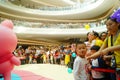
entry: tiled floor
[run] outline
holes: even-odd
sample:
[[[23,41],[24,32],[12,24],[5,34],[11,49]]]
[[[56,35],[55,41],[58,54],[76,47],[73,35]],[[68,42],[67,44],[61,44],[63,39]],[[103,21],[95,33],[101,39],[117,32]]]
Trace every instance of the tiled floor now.
[[[30,71],[34,73],[42,76],[45,77],[55,80],[73,80],[73,74],[72,73],[68,73],[67,70],[68,68],[64,66],[52,64],[27,64],[25,65],[15,66],[15,68],[13,69],[18,70],[23,70]]]

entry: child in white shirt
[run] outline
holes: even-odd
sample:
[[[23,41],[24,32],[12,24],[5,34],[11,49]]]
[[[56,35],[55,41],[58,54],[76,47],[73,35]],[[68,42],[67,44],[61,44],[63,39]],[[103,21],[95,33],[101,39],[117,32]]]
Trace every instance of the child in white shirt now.
[[[85,42],[78,42],[76,45],[76,50],[77,56],[74,62],[73,67],[73,72],[74,80],[89,80],[89,76],[86,69],[87,67],[87,63],[89,62],[85,59],[86,51],[87,53],[87,48],[85,44],[83,43]]]

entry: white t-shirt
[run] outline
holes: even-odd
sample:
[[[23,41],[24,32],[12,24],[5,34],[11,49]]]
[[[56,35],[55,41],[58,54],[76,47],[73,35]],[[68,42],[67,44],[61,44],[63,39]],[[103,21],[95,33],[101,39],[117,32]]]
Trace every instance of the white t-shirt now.
[[[86,70],[86,66],[88,62],[87,61],[85,58],[80,58],[82,57],[77,56],[74,62],[73,68],[73,72],[74,80],[89,80],[89,76]]]
[[[99,72],[99,71],[92,70],[91,73],[92,73],[92,77],[96,79],[104,78],[104,76],[103,72]],[[98,61],[98,59],[93,59],[92,62],[92,66],[98,67],[99,66]]]

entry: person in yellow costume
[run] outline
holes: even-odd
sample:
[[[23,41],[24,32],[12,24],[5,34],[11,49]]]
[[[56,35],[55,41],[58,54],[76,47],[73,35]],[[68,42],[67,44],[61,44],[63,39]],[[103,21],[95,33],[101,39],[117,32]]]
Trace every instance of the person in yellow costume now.
[[[88,60],[93,58],[97,58],[99,56],[108,54],[109,52],[113,52],[112,56],[116,57],[115,58],[116,64],[115,62],[117,70],[119,67],[120,69],[120,9],[119,9],[115,12],[114,12],[106,22],[106,27],[109,33],[109,36],[105,39],[103,44],[99,51],[92,55],[86,57]],[[117,74],[120,76],[120,73]]]
[[[71,46],[67,46],[69,47],[66,47],[65,52],[65,65],[69,65],[68,64],[70,61],[70,56],[71,50]]]
[[[70,56],[71,55],[67,54],[65,56],[65,65],[69,65],[68,64],[70,61]]]
[[[105,40],[108,34],[107,32],[103,32],[100,34],[100,38],[103,42]]]
[[[94,31],[93,30],[93,34],[95,39],[92,41],[93,45],[96,45],[100,47],[102,46],[103,42],[99,37],[99,36],[98,32]]]

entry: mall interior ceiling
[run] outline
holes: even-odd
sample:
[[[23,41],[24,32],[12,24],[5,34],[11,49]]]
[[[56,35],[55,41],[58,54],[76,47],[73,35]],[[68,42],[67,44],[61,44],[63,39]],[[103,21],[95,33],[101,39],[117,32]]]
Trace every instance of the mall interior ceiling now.
[[[23,21],[31,23],[35,22],[45,24],[80,24],[84,23],[95,22],[100,21],[106,18],[110,15],[111,15],[113,11],[119,7],[119,0],[114,1],[114,0],[0,0],[0,18],[3,19],[9,19],[17,21]],[[18,43],[20,44],[24,44],[39,45],[44,44],[49,45],[53,44],[57,45],[62,43],[66,43],[75,41],[79,39],[84,40],[86,39],[86,34],[82,35],[73,35],[73,37],[70,37],[65,35],[59,36],[56,33],[56,36],[50,36],[49,33],[45,32],[49,35],[46,35],[41,37],[39,33],[39,36],[31,33],[32,34],[28,34],[16,33],[18,37]],[[89,7],[90,7],[93,8],[89,10],[88,8]],[[97,5],[96,5],[92,3],[97,3]],[[88,7],[84,7],[87,6],[89,6]],[[109,3],[107,2],[109,1]]]

